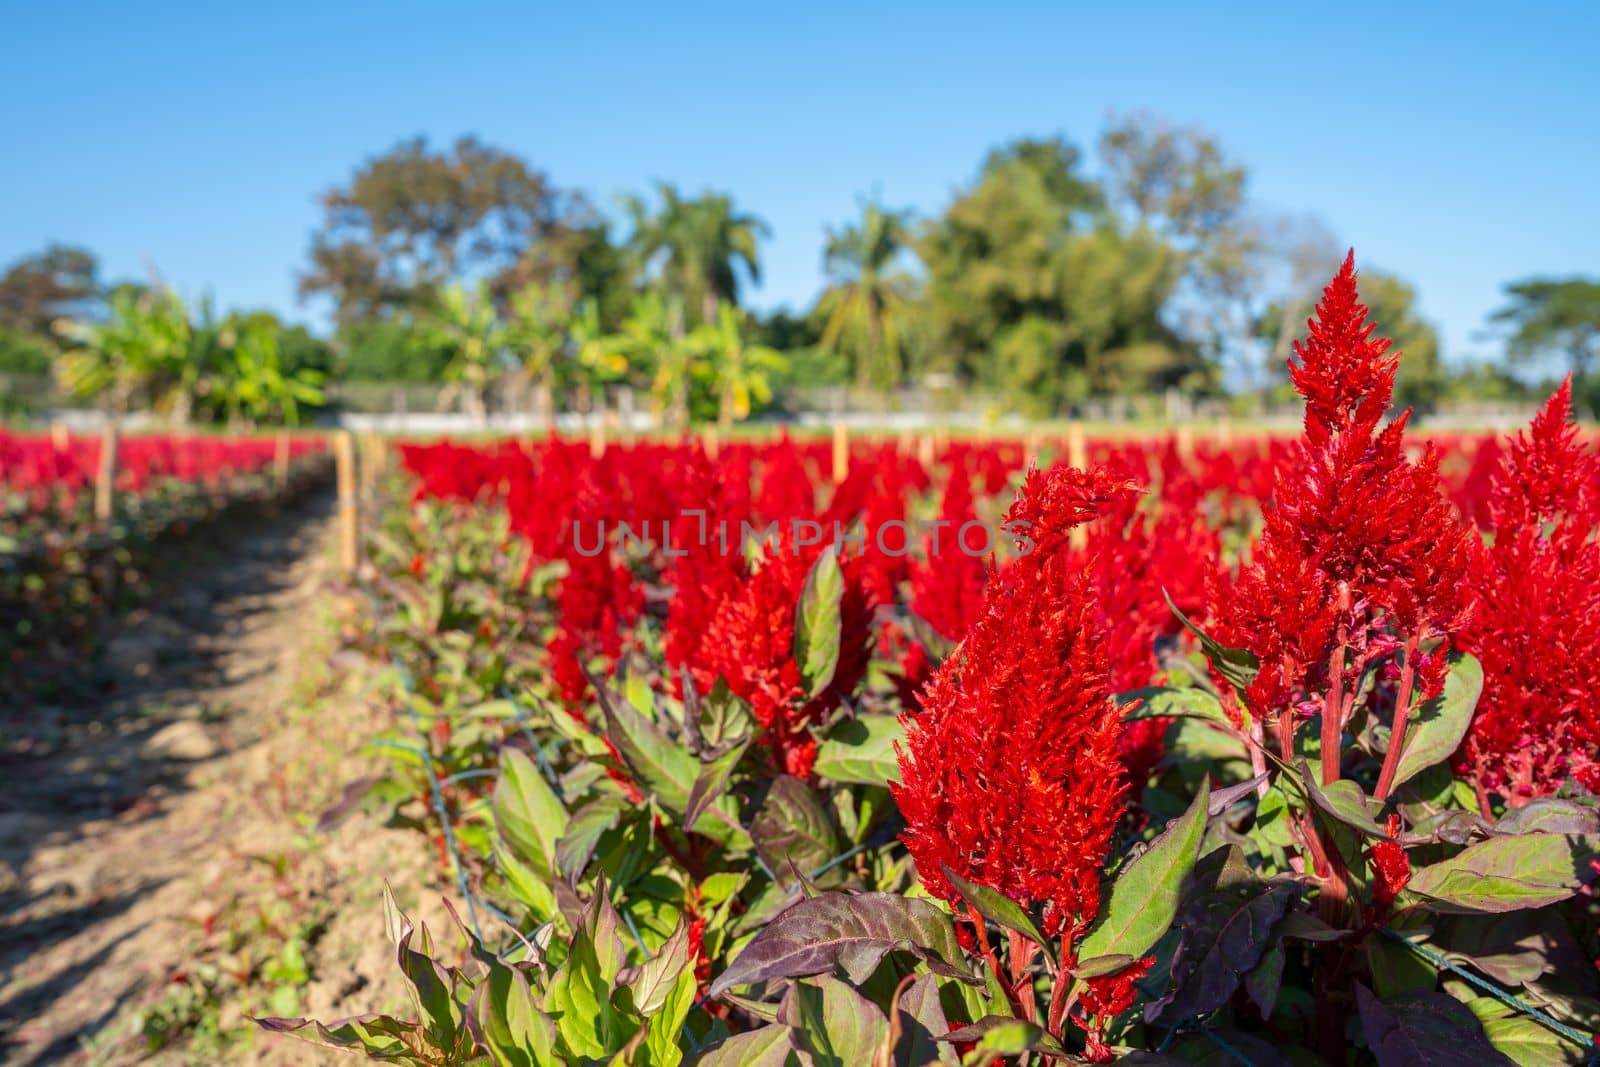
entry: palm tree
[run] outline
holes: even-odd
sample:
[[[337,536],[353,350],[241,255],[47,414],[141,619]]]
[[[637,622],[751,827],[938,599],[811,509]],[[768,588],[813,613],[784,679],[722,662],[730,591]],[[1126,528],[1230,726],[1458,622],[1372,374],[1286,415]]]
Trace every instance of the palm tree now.
[[[738,303],[740,267],[753,283],[760,278],[758,242],[771,234],[766,224],[755,216],[737,212],[728,196],[710,193],[691,199],[683,198],[674,184],[658,183],[661,206],[653,215],[639,198],[630,198],[625,202],[633,223],[632,249],[644,270],[654,272],[664,288],[698,311],[704,323],[714,319],[717,300]]]
[[[718,426],[725,433],[735,420],[743,420],[750,415],[754,400],[765,404],[772,396],[769,372],[781,372],[788,363],[777,350],[746,341],[743,319],[737,309],[726,303],[718,303],[714,320],[700,326],[690,336],[691,346],[704,357],[718,395]]]
[[[431,342],[451,348],[453,355],[444,372],[450,387],[440,398],[440,406],[447,404],[455,390],[463,393],[468,414],[480,419],[487,415],[486,395],[489,383],[497,370],[496,364],[506,351],[509,339],[507,327],[498,316],[486,284],[480,282],[473,291],[458,283],[448,286],[439,292],[434,306],[421,322],[421,331]]]
[[[895,265],[911,242],[911,213],[885,210],[873,203],[867,203],[861,223],[829,231],[824,254],[824,269],[835,282],[819,299],[818,310],[827,319],[820,345],[854,361],[858,387],[893,388],[901,381],[904,328],[914,290],[913,278]]]

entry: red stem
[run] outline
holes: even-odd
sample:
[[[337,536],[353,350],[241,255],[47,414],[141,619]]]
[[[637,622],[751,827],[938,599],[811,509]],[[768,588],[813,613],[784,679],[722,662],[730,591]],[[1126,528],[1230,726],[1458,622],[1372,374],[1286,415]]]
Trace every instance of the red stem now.
[[[1409,717],[1409,711],[1415,676],[1415,663],[1420,635],[1413,634],[1406,643],[1397,696],[1392,719],[1390,739],[1374,795],[1380,801],[1387,799],[1392,787],[1404,746]]]

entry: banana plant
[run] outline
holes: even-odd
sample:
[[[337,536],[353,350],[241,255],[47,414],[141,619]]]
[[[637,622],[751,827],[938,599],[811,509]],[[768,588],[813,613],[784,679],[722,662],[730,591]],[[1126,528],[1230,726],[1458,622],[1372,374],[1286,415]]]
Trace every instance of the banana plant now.
[[[597,301],[591,298],[584,301],[570,324],[569,336],[575,355],[573,370],[577,383],[579,409],[587,413],[593,406],[593,397],[596,391],[603,392],[606,385],[627,380],[630,368],[627,337],[607,331],[601,320]]]
[[[487,393],[490,382],[496,376],[498,361],[507,353],[512,341],[510,328],[498,316],[487,286],[481,282],[472,291],[458,283],[440,290],[434,309],[422,322],[422,331],[430,340],[450,347],[454,354],[445,369],[445,378],[452,386],[440,399],[445,404],[458,391],[463,397],[468,413],[478,419],[487,414]]]
[[[781,372],[787,367],[787,361],[777,350],[750,342],[745,335],[744,320],[736,308],[725,302],[717,302],[714,318],[691,333],[690,345],[703,356],[703,367],[709,374],[718,396],[718,426],[725,431],[736,421],[747,419],[753,410],[753,402],[767,403],[772,395],[770,374]]]
[[[214,387],[231,423],[245,422],[252,425],[273,420],[292,426],[299,425],[301,405],[315,406],[324,402],[323,374],[308,367],[286,374],[282,368],[277,328],[267,324],[252,324],[242,329],[228,355],[224,368]]]
[[[127,287],[112,295],[109,319],[100,323],[74,323],[66,332],[72,346],[61,360],[59,375],[63,387],[81,398],[103,398],[113,415],[125,415],[138,397],[152,407],[160,407],[183,385],[184,371],[189,361],[192,327],[182,299],[169,289],[136,289]]]
[[[691,388],[702,356],[696,346],[687,342],[684,326],[684,308],[681,300],[650,292],[637,298],[622,330],[623,349],[642,365],[651,369],[650,390],[655,415],[674,428],[683,429],[689,425]]]
[[[571,317],[571,300],[565,287],[553,281],[528,285],[512,294],[509,301],[511,313],[507,339],[520,362],[520,376],[534,383],[539,411],[547,423],[553,418],[555,382],[569,344],[568,328]]]

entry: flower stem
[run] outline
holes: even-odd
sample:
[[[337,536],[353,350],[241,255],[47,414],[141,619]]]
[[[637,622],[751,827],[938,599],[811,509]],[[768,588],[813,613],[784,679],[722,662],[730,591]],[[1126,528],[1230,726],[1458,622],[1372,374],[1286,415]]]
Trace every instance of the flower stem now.
[[[1392,720],[1389,743],[1382,766],[1374,795],[1380,801],[1387,800],[1392,787],[1404,747],[1415,678],[1415,662],[1421,635],[1413,634],[1407,640]]]

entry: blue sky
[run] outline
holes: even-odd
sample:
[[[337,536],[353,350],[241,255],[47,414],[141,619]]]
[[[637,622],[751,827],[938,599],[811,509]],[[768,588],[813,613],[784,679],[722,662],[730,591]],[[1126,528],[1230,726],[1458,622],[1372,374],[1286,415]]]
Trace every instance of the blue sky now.
[[[1251,198],[1267,211],[1318,216],[1360,259],[1412,279],[1453,360],[1497,350],[1478,336],[1505,280],[1532,273],[1600,273],[1600,63],[1600,4],[1551,2],[1521,9],[1462,0],[1453,4],[1332,6],[1155,4],[907,5],[511,4],[33,4],[0,11],[0,264],[58,238],[97,250],[112,276],[143,275],[151,264],[183,292],[313,316],[295,303],[292,284],[319,216],[315,197],[369,156],[416,132],[443,143],[466,131],[524,155],[560,184],[588,188],[603,205],[658,178],[729,191],[774,228],[756,306],[805,305],[819,289],[822,227],[853,216],[864,193],[934,213],[972,176],[987,148],[1018,135],[1064,134],[1088,150],[1108,113],[1144,110],[1211,129],[1252,172]]]

